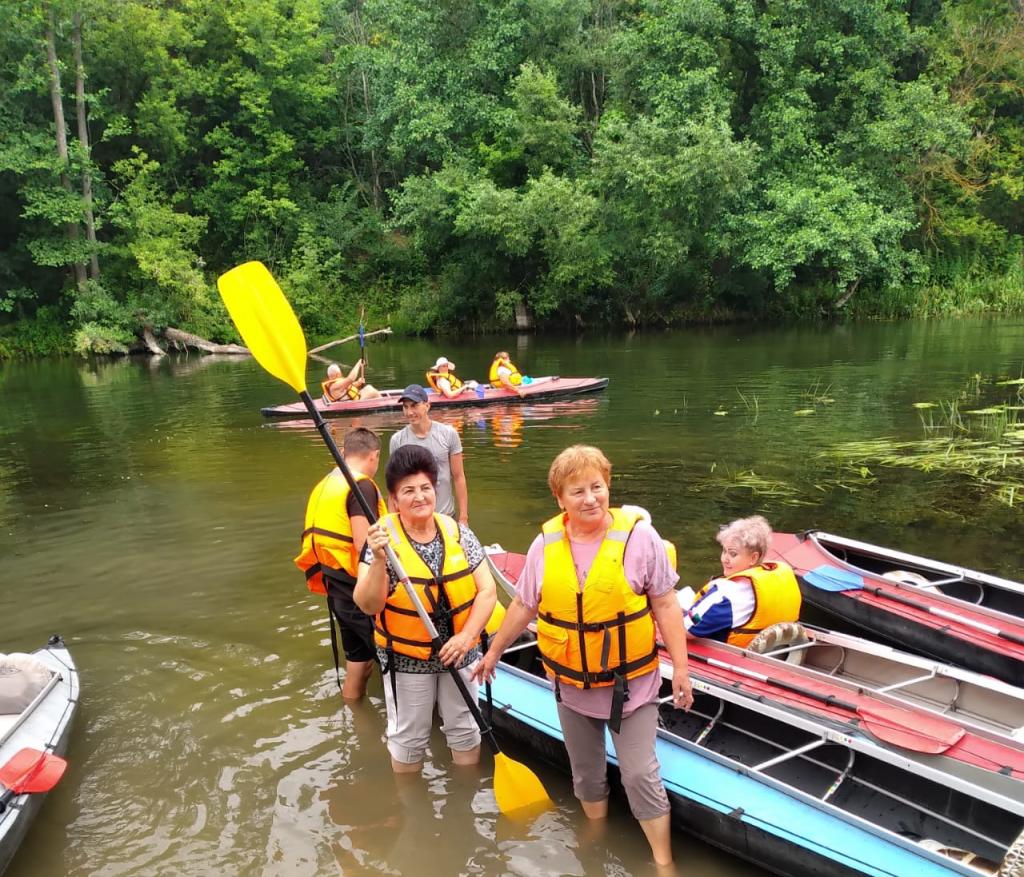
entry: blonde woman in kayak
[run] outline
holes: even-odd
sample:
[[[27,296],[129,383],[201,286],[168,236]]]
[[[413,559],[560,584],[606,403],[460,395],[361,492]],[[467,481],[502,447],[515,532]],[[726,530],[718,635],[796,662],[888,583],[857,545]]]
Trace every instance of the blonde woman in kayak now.
[[[550,467],[548,482],[561,511],[546,523],[530,548],[507,615],[473,674],[478,681],[490,680],[503,650],[536,618],[538,645],[549,677],[553,679],[559,719],[572,770],[574,790],[588,819],[606,818],[609,793],[604,735],[609,728],[632,813],[639,821],[658,864],[671,864],[670,808],[655,751],[661,670],[655,635],[655,619],[672,662],[672,695],[675,706],[688,710],[693,701],[681,612],[673,590],[678,579],[658,532],[636,511],[610,507],[610,463],[599,449],[578,444],[560,453]]]

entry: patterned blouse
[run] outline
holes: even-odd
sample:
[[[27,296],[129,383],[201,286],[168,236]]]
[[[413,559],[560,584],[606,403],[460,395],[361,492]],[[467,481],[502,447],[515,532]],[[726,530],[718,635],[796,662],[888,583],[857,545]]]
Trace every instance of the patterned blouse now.
[[[423,660],[393,653],[394,671],[405,673],[434,674],[447,672],[448,668],[436,656]],[[439,530],[432,541],[422,544],[410,538],[410,543],[433,574],[439,577],[443,563],[443,540]],[[485,557],[483,547],[473,532],[465,524],[459,524],[461,543],[471,572],[476,570]],[[447,641],[453,634],[450,617],[443,613],[435,622],[442,642]],[[469,650],[458,666],[462,670],[480,658],[480,649],[475,646]],[[392,594],[399,583],[391,564],[387,561],[388,595]],[[377,652],[382,667],[388,672],[388,654],[386,649],[378,647]],[[373,560],[371,549],[366,545],[361,561],[368,564]]]

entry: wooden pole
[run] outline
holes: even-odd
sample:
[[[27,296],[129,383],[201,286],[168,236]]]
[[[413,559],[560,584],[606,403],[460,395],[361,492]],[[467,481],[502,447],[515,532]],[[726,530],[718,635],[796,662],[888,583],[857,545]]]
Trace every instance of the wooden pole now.
[[[331,347],[355,340],[359,338],[359,333],[336,340],[332,341],[309,350],[308,353],[313,354],[321,352]],[[379,335],[388,335],[392,334],[392,330],[388,327],[368,333],[365,333],[364,340]]]

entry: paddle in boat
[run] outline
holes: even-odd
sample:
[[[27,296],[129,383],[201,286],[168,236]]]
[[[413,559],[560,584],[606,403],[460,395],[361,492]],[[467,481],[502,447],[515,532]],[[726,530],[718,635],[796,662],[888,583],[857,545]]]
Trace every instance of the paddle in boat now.
[[[677,826],[783,875],[998,874],[1002,877],[1024,876],[1024,745],[1007,737],[997,738],[919,708],[838,684],[821,674],[717,643],[691,640],[689,650],[696,706],[687,714],[662,704],[658,755]],[[555,763],[566,764],[553,693],[543,671],[532,636],[526,636],[505,653],[493,686],[491,715],[498,726]],[[489,560],[498,582],[507,593],[513,588],[510,571],[521,566],[521,557],[491,550]],[[663,662],[664,694],[670,693],[671,665]],[[614,750],[608,745],[608,759],[614,768]]]
[[[797,575],[804,601],[820,610],[907,649],[997,677],[1013,686],[1024,686],[1024,584],[817,531],[796,534],[774,533],[767,557],[788,562]]]
[[[475,392],[469,391],[452,398],[432,392],[428,393],[428,399],[434,409],[463,408],[502,403],[529,403],[599,392],[607,386],[608,378],[545,376],[534,378],[530,384],[520,386],[521,396],[507,389],[481,385]],[[341,401],[326,403],[321,399],[313,400],[318,412],[324,417],[356,416],[372,412],[401,411],[400,397],[402,389],[382,390],[380,398]],[[260,413],[269,418],[308,418],[308,411],[302,402],[262,408]]]
[[[65,752],[79,697],[79,678],[74,662],[62,639],[54,635],[45,647],[28,654],[0,655],[0,873],[8,865],[41,806],[46,794],[62,776],[67,763],[61,756]]]

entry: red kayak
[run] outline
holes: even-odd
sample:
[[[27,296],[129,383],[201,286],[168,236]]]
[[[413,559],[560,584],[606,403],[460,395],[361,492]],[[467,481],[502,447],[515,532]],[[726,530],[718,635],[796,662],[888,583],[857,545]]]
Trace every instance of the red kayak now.
[[[865,690],[853,682],[832,678],[828,674],[786,662],[783,658],[751,653],[713,640],[695,639],[688,641],[691,676],[698,691],[708,686],[734,691],[754,701],[782,709],[790,713],[824,722],[848,735],[867,738],[923,769],[947,773],[947,783],[954,786],[964,781],[983,787],[1001,800],[1024,802],[1024,742],[994,734],[959,720],[955,712],[945,717],[900,699],[897,692],[892,695]],[[508,593],[514,593],[514,584],[522,570],[526,556],[502,551],[496,546],[488,549],[488,559],[498,584]]]
[[[787,561],[797,574],[805,603],[905,648],[999,678],[1012,685],[1024,686],[1024,587],[1018,583],[816,531],[799,534],[774,533],[768,558]]]
[[[431,392],[428,396],[432,409],[472,407],[500,403],[533,402],[597,392],[604,389],[608,383],[608,378],[580,378],[553,376],[532,378],[532,382],[521,387],[521,396],[507,389],[481,385],[476,391],[467,391],[453,398]],[[384,390],[380,398],[361,400],[346,400],[330,403],[316,400],[316,407],[324,417],[356,416],[372,412],[401,412],[400,396],[403,389]],[[282,418],[308,418],[308,412],[302,401],[260,409],[265,417]]]

